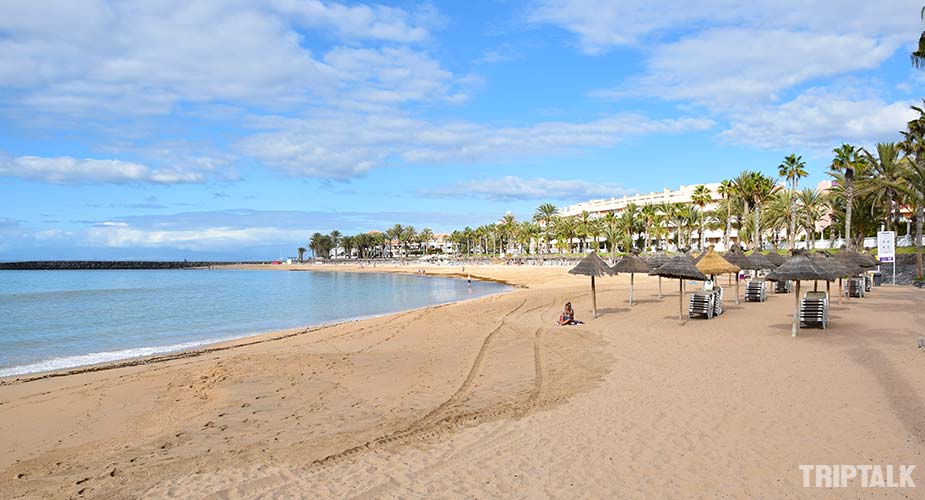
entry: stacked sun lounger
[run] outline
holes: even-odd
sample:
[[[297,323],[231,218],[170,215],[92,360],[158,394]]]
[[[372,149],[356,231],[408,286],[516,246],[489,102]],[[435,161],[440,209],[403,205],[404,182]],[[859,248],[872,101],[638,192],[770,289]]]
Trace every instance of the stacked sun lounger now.
[[[717,294],[711,291],[696,291],[691,293],[689,304],[689,318],[693,318],[698,315],[706,317],[708,319],[712,319],[715,313],[715,302]]]
[[[865,293],[865,287],[864,278],[856,277],[847,280],[847,286],[845,292],[848,297],[855,297],[860,298],[864,297]]]
[[[782,280],[776,282],[775,293],[790,293],[792,286],[792,282],[788,280]]]
[[[871,292],[871,290],[873,282],[873,277],[868,274],[864,274],[863,278],[864,280],[864,286],[865,292]]]
[[[807,292],[801,300],[800,305],[800,322],[802,327],[818,327],[823,329],[827,328],[829,319],[828,314],[828,294],[825,292]]]
[[[715,288],[713,292],[714,294],[714,316],[717,316],[723,314],[723,288]]]
[[[766,280],[758,278],[760,279],[754,279],[748,282],[746,286],[745,297],[745,301],[762,302],[766,301],[767,296],[766,287]]]

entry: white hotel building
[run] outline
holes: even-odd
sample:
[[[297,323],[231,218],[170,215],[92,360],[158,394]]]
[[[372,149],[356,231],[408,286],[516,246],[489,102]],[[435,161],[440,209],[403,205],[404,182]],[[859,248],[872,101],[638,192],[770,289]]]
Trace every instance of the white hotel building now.
[[[627,205],[634,204],[640,206],[664,203],[690,203],[694,190],[701,184],[680,186],[676,191],[666,188],[662,191],[616,198],[592,200],[575,204],[564,208],[561,212],[564,216],[578,215],[585,211],[593,215],[600,217],[609,212],[615,212],[619,215]],[[705,230],[705,246],[715,245],[717,250],[722,251],[723,230]],[[704,186],[709,189],[712,196],[713,202],[705,206],[705,210],[712,210],[722,198],[717,192],[721,183],[705,183]],[[732,242],[738,241],[737,231],[733,228],[730,232],[730,238]],[[698,231],[695,227],[693,234],[695,243],[700,241]],[[673,227],[669,226],[672,233],[673,240]]]

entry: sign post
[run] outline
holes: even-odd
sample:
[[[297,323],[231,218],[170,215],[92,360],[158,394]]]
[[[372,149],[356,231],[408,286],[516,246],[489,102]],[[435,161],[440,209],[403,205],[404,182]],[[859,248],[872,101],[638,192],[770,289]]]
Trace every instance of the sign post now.
[[[878,253],[878,260],[882,263],[888,262],[892,263],[893,269],[893,285],[895,285],[896,262],[895,261],[895,231],[881,231],[877,233]]]

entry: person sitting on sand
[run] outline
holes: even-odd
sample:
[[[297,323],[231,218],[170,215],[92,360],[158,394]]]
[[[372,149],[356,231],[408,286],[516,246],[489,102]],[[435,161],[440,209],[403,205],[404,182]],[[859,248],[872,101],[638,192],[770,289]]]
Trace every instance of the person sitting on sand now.
[[[584,323],[575,319],[575,314],[570,302],[567,302],[559,318],[558,323],[559,326],[582,324]]]

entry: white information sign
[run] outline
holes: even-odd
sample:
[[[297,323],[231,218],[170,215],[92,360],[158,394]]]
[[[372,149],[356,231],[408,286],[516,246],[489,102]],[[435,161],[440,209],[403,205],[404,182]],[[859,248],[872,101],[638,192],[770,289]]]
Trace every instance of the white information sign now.
[[[877,233],[878,257],[880,262],[894,262],[895,256],[895,246],[894,248],[895,235],[895,231],[881,231]]]

